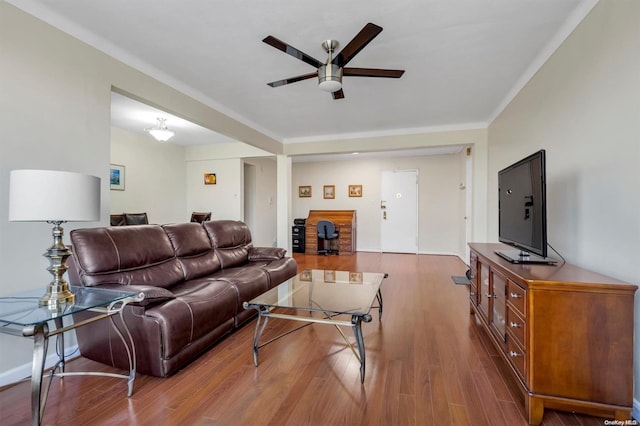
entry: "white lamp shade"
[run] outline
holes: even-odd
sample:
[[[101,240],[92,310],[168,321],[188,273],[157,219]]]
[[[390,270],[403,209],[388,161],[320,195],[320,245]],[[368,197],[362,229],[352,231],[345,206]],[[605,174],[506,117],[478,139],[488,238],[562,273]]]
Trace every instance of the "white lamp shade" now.
[[[46,170],[12,170],[10,174],[9,211],[9,221],[97,221],[100,217],[100,177],[71,172]]]
[[[161,128],[159,129],[154,129],[156,128],[148,130],[149,132],[156,140],[164,142],[168,140],[172,137],[174,136],[174,132],[170,130]]]

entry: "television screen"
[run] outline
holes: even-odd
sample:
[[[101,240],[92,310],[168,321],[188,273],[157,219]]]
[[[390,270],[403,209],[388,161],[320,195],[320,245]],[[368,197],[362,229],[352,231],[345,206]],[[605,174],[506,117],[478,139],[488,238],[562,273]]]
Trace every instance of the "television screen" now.
[[[545,166],[545,151],[541,150],[498,172],[499,198],[499,241],[520,249],[511,251],[507,250],[496,252],[513,263],[553,263],[553,259],[547,259],[546,199]]]

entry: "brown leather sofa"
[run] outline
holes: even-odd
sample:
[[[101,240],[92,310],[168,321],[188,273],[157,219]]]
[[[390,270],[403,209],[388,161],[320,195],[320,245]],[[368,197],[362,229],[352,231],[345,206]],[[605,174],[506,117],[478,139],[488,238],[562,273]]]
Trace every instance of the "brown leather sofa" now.
[[[240,221],[219,220],[200,223],[189,223],[79,229],[70,233],[73,251],[69,264],[69,278],[72,285],[125,290],[144,294],[144,301],[125,306],[124,316],[136,345],[137,372],[165,378],[183,367],[209,348],[217,341],[237,328],[255,315],[255,310],[245,310],[241,304],[296,275],[297,265],[293,258],[285,257],[285,249],[270,247],[257,248],[252,245],[250,229]],[[128,369],[128,359],[122,343],[107,321],[100,321],[76,330],[81,354],[87,358],[123,369]],[[247,349],[250,353],[251,342],[247,341]]]

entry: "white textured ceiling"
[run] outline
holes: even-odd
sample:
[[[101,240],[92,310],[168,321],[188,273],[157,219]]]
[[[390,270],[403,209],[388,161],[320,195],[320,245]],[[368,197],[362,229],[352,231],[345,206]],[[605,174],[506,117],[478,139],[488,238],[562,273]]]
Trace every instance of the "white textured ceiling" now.
[[[291,0],[276,1],[158,0],[9,0],[15,5],[128,64],[285,143],[317,138],[385,132],[488,124],[593,7],[597,0],[327,0],[323,1]],[[271,35],[322,61],[326,59],[320,43],[327,38],[337,39],[343,47],[369,21],[385,29],[348,64],[352,67],[397,68],[407,70],[401,79],[345,77],[343,83],[345,99],[337,100],[318,89],[316,80],[312,79],[276,88],[267,87],[267,82],[313,72],[313,67],[261,42],[265,36]],[[127,116],[117,118],[126,129]]]

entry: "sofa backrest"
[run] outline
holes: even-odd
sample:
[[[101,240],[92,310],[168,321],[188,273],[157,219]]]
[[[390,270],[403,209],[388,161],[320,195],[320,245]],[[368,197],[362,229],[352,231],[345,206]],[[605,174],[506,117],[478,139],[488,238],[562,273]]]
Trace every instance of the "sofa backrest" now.
[[[244,222],[229,220],[216,220],[214,221],[207,221],[202,224],[208,235],[212,245],[221,264],[222,268],[229,268],[242,265],[248,262],[249,251],[253,247],[249,228]]]
[[[182,266],[186,280],[198,278],[215,272],[221,269],[221,264],[213,248],[210,238],[200,223],[192,222],[188,223],[169,224],[162,226],[173,246],[174,252]]]
[[[75,267],[82,285],[93,286],[102,284],[149,285],[167,288],[183,280],[184,274],[180,262],[175,256],[174,249],[170,240],[164,229],[158,225],[132,225],[134,226],[77,229],[70,232]]]

